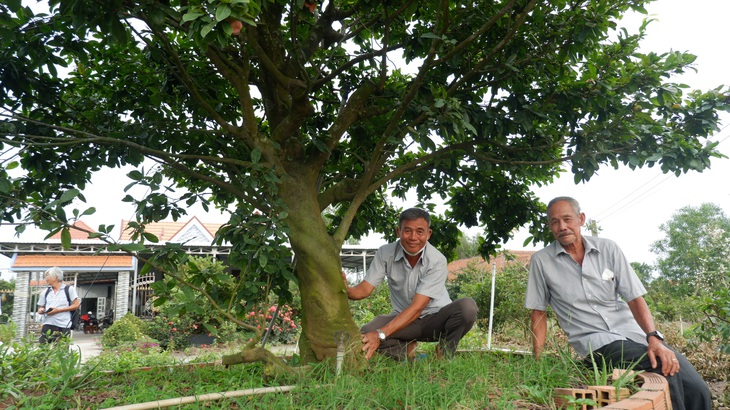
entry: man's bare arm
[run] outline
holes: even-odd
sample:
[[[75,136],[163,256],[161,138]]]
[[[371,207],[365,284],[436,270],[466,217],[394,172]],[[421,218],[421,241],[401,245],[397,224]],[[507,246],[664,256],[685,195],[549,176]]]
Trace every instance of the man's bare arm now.
[[[344,272],[342,272],[342,276],[346,289],[348,298],[351,300],[360,300],[366,298],[371,294],[375,287],[367,281],[363,281],[354,287],[350,287],[347,281],[346,276]]]
[[[662,373],[666,376],[676,374],[680,369],[679,363],[674,352],[663,344],[662,341],[655,337],[649,337],[648,344],[647,355],[653,368],[657,368],[657,357],[662,362]],[[646,302],[643,297],[638,297],[628,302],[628,305],[634,318],[645,333],[649,333],[656,330],[655,324],[651,313]]]
[[[533,356],[537,359],[539,359],[546,341],[547,331],[547,324],[546,311],[532,310],[531,317],[531,327],[533,347]]]
[[[431,299],[430,297],[420,294],[416,294],[411,304],[405,310],[400,313],[387,324],[379,329],[388,337],[402,329],[420,317],[422,310],[427,306]],[[370,359],[381,343],[376,330],[362,335],[363,349],[366,354],[366,359]]]

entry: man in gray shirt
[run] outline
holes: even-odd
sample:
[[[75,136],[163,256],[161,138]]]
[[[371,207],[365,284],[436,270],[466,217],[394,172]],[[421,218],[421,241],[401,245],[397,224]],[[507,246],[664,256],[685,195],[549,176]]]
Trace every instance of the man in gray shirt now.
[[[604,362],[610,367],[630,367],[664,375],[669,383],[672,405],[675,410],[690,409],[711,410],[711,396],[708,386],[685,357],[664,343],[664,337],[656,328],[651,314],[643,297],[646,290],[616,244],[608,239],[582,236],[581,231],[585,218],[577,201],[569,197],[558,197],[549,202],[547,210],[549,227],[556,241],[531,257],[525,307],[532,310],[531,321],[534,356],[539,358],[547,336],[546,308],[551,304],[561,327],[568,336],[570,344],[589,365],[593,360],[600,365]]]
[[[396,231],[399,241],[379,247],[362,283],[350,288],[343,273],[349,300],[365,299],[386,277],[389,288],[393,313],[379,316],[361,328],[363,347],[368,360],[376,351],[401,361],[412,353],[417,341],[439,342],[438,351],[448,357],[453,355],[460,341],[476,321],[478,309],[473,299],[465,298],[452,302],[445,286],[448,272],[446,257],[427,242],[432,232],[430,228],[430,215],[422,209],[410,208],[401,213],[398,227]]]

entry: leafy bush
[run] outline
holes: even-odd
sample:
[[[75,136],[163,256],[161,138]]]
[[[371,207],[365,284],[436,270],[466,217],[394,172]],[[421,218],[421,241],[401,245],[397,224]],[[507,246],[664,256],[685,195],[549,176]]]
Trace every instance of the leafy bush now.
[[[495,294],[493,324],[493,330],[503,329],[506,325],[513,325],[523,329],[529,329],[529,313],[524,307],[528,270],[527,268],[518,264],[510,264],[498,271],[495,280]],[[478,321],[478,326],[483,329],[488,328],[491,296],[491,272],[485,269],[480,269],[475,264],[468,267],[458,275],[456,279],[447,285],[452,299],[456,299],[464,297],[472,297],[476,302],[479,308]]]
[[[700,324],[701,331],[699,336],[706,341],[712,341],[716,339],[719,346],[719,350],[730,355],[730,289],[726,288],[720,288],[715,290],[712,296],[704,298],[701,309],[705,316],[704,320]]]
[[[267,342],[274,344],[292,344],[296,342],[300,329],[300,325],[296,323],[297,316],[291,307],[287,305],[282,305],[268,335]],[[277,306],[273,305],[265,311],[259,310],[249,312],[248,317],[254,324],[257,328],[267,328],[270,324]]]
[[[17,325],[13,322],[9,322],[4,324],[0,324],[0,342],[4,344],[10,344],[14,339],[15,335],[17,331]]]
[[[190,336],[197,331],[199,326],[195,323],[192,318],[184,317],[180,317],[156,316],[148,325],[146,334],[159,342],[160,347],[169,350],[182,349],[190,346]]]
[[[17,401],[17,408],[39,408],[32,405],[28,405],[27,400],[32,400],[21,393],[27,389],[36,389],[43,395],[53,396],[53,405],[45,408],[63,408],[63,402],[69,400],[68,396],[73,393],[73,389],[85,381],[86,374],[80,374],[81,365],[79,352],[69,348],[69,338],[62,338],[59,342],[47,345],[38,345],[29,339],[21,343],[13,343],[0,345],[0,393],[0,398],[13,395]]]
[[[158,341],[148,336],[143,336],[142,338],[136,341],[132,342],[127,342],[121,343],[117,346],[111,349],[115,354],[121,354],[127,352],[138,352],[143,355],[147,355],[155,353],[162,351],[160,344]]]
[[[357,301],[349,301],[350,306],[350,310],[356,323],[361,326],[369,322],[379,315],[388,314],[392,312],[392,307],[390,301],[390,292],[387,283],[385,281],[376,287],[368,298]]]
[[[702,311],[701,304],[701,299],[693,296],[688,296],[681,292],[676,292],[677,283],[663,278],[659,278],[652,281],[647,287],[647,295],[645,298],[655,320],[670,322],[682,320],[694,322],[702,319],[698,313]]]
[[[128,313],[120,319],[116,321],[102,333],[101,340],[102,346],[106,348],[115,347],[125,343],[135,342],[141,339],[145,336],[147,329],[147,325],[139,318],[130,313]]]

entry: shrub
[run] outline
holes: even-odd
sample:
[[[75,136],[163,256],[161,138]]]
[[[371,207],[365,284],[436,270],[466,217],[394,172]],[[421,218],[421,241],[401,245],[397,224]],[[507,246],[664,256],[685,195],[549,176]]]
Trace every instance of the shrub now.
[[[498,271],[495,280],[495,293],[493,323],[493,330],[499,330],[508,325],[513,325],[522,329],[529,329],[529,313],[524,307],[528,271],[526,267],[516,264],[510,264]],[[491,297],[491,272],[485,269],[480,269],[474,265],[469,267],[459,274],[455,280],[448,284],[451,298],[456,299],[464,297],[472,297],[476,302],[479,309],[478,324],[483,330],[488,327]]]
[[[300,327],[296,320],[297,316],[291,307],[287,305],[282,305],[268,335],[267,342],[273,344],[292,344],[296,342]],[[248,317],[253,322],[253,325],[259,328],[264,328],[268,327],[276,311],[277,304],[269,307],[266,311],[259,310],[249,312]]]
[[[154,353],[158,353],[162,350],[160,345],[158,341],[148,336],[144,336],[137,341],[120,343],[120,344],[112,349],[116,354],[120,354],[128,352],[138,352],[143,355],[148,355]]]
[[[17,325],[13,322],[9,322],[5,324],[0,324],[0,343],[7,344],[11,343],[14,339],[17,329]]]
[[[147,325],[143,321],[132,314],[128,313],[120,319],[116,321],[108,328],[103,331],[101,338],[101,342],[103,347],[107,348],[119,346],[120,344],[134,342],[143,338],[147,329]]]
[[[148,324],[147,335],[159,342],[160,347],[167,350],[183,349],[190,346],[190,336],[199,329],[199,325],[194,323],[193,319],[186,317],[179,317],[157,316]]]
[[[361,326],[369,322],[379,315],[388,314],[392,312],[392,307],[390,301],[390,292],[387,283],[385,281],[376,287],[368,298],[357,301],[349,301],[350,307],[350,311],[352,312],[354,321],[360,326]]]
[[[720,288],[715,290],[712,296],[705,297],[701,304],[701,310],[705,317],[700,324],[700,335],[703,341],[711,341],[716,340],[719,346],[719,350],[726,354],[730,354],[730,289],[726,288]]]

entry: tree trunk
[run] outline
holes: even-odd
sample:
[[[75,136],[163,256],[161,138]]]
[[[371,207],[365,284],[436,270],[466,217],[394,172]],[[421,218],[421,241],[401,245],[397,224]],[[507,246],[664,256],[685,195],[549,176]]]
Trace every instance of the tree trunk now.
[[[323,221],[315,195],[309,198],[302,190],[294,188],[280,197],[287,198],[289,237],[296,261],[295,269],[299,282],[302,304],[302,332],[299,342],[300,355],[303,363],[318,362],[337,357],[337,345],[336,338],[339,332],[347,332],[349,339],[346,347],[345,366],[360,368],[365,363],[359,329],[354,320],[350,311],[344,283],[341,276],[342,269],[340,255],[341,245],[335,243],[328,233]]]

